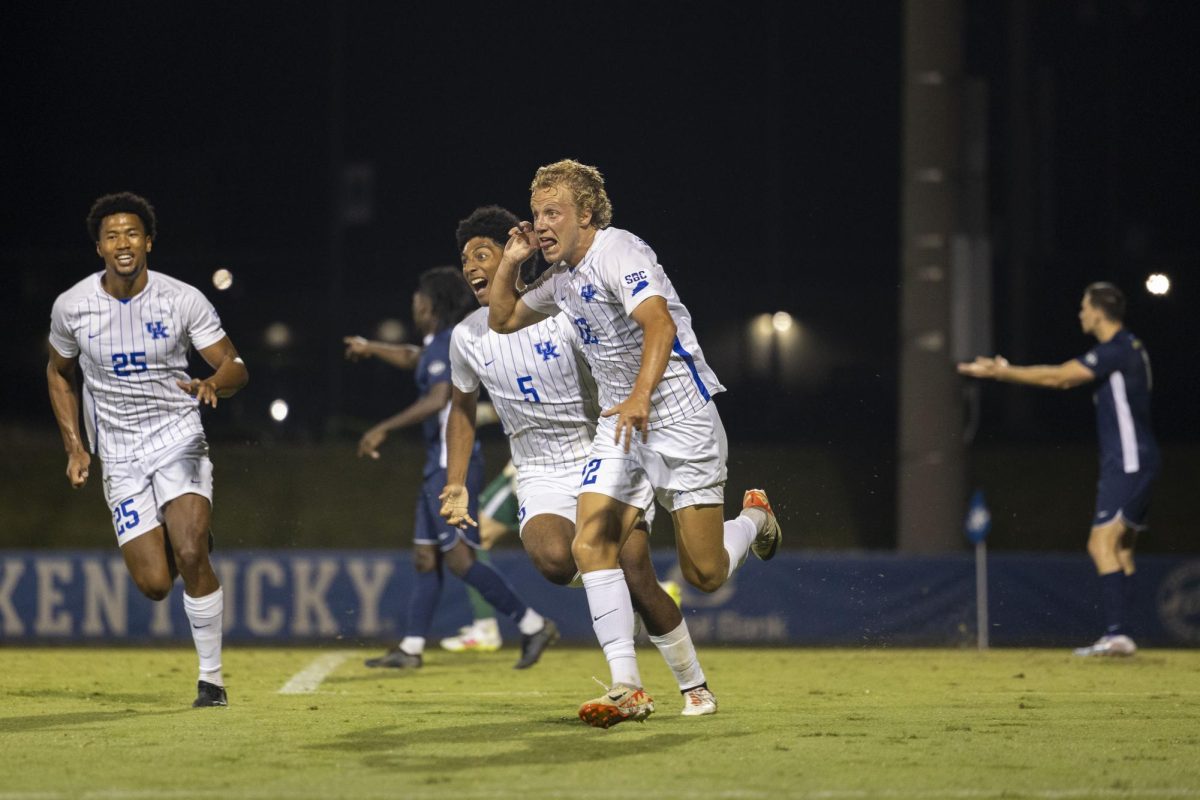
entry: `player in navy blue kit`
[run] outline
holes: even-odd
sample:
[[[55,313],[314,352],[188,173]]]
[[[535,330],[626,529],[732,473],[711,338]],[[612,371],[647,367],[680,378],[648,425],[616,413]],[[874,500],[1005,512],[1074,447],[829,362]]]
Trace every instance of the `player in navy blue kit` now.
[[[1139,339],[1124,328],[1125,298],[1116,285],[1096,282],[1086,288],[1078,316],[1084,333],[1095,337],[1099,344],[1081,357],[1053,366],[1015,367],[999,356],[958,365],[960,374],[1046,388],[1065,389],[1094,381],[1098,383],[1094,396],[1100,447],[1100,469],[1095,514],[1087,547],[1100,577],[1106,626],[1105,632],[1094,644],[1074,650],[1079,656],[1132,655],[1137,649],[1126,628],[1125,615],[1132,599],[1135,568],[1133,555],[1137,534],[1145,529],[1152,486],[1160,468],[1160,453],[1151,428],[1152,375],[1147,351]]]
[[[367,431],[359,442],[358,455],[379,459],[378,450],[390,431],[421,422],[427,454],[423,483],[416,507],[413,559],[416,573],[409,605],[407,625],[401,642],[382,656],[366,660],[367,667],[421,668],[422,655],[442,588],[444,567],[477,591],[496,609],[512,618],[522,633],[522,652],[515,668],[526,668],[535,664],[547,647],[559,638],[556,625],[525,604],[499,572],[476,558],[474,550],[480,546],[478,529],[461,530],[441,520],[439,494],[446,483],[445,427],[451,396],[449,349],[452,329],[475,304],[475,298],[458,268],[441,266],[422,273],[413,300],[413,321],[424,336],[424,346],[395,345],[371,352],[398,367],[414,368],[419,397],[413,404]],[[475,498],[483,487],[483,458],[477,445],[469,465],[467,481]],[[348,358],[368,354],[356,336],[346,339]]]

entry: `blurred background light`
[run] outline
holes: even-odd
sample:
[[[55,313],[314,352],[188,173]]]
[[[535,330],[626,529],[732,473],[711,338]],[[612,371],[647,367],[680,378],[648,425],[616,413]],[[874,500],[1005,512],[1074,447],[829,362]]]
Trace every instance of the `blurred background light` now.
[[[291,328],[286,323],[277,321],[272,323],[264,330],[263,339],[264,343],[270,348],[280,350],[290,346],[293,340],[293,336]]]
[[[277,422],[283,422],[288,417],[289,411],[289,405],[284,399],[276,399],[270,404],[269,411],[271,418]]]
[[[1145,285],[1147,290],[1151,295],[1161,296],[1165,295],[1170,291],[1171,285],[1170,279],[1167,275],[1160,273],[1153,273],[1146,278]]]
[[[376,331],[376,338],[382,341],[395,344],[404,341],[407,335],[407,329],[402,321],[392,318],[388,318],[380,322]]]

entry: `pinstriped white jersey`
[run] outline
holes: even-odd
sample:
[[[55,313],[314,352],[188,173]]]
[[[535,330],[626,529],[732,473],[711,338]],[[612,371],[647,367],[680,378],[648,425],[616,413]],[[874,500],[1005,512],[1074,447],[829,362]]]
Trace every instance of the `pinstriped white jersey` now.
[[[626,231],[610,227],[598,231],[588,252],[574,269],[561,263],[546,273],[523,298],[528,306],[546,315],[564,311],[578,330],[584,354],[597,383],[601,408],[610,408],[625,400],[631,392],[642,362],[643,331],[630,314],[645,298],[663,296],[678,330],[663,377],[652,395],[648,428],[655,429],[689,417],[705,406],[714,394],[725,390],[705,360],[691,325],[691,318],[652,250],[643,240]]]
[[[176,279],[148,270],[147,284],[139,294],[125,301],[114,298],[101,287],[101,272],[89,276],[56,298],[51,315],[49,342],[64,358],[78,358],[83,376],[83,414],[92,452],[97,452],[105,463],[139,458],[167,446],[203,434],[197,401],[177,386],[175,380],[186,380],[189,348],[201,349],[220,341],[225,335],[216,311],[200,291]]]
[[[482,386],[486,388],[509,440],[514,465],[521,475],[551,473],[578,467],[585,459],[591,444],[599,414],[595,387],[578,351],[578,340],[569,321],[560,314],[511,334],[498,334],[488,328],[488,308],[475,310],[454,328],[450,348],[452,382],[461,392],[472,393]]]

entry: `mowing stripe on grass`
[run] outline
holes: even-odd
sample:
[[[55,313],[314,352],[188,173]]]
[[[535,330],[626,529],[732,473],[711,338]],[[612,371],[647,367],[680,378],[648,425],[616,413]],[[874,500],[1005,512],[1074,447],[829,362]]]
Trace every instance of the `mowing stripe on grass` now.
[[[315,659],[306,667],[294,675],[278,690],[278,694],[307,694],[315,692],[325,678],[344,662],[354,656],[354,652],[345,651],[323,654]]]
[[[1137,789],[1042,789],[1020,790],[988,789],[891,789],[761,790],[755,789],[718,791],[708,796],[720,800],[763,800],[781,798],[785,800],[914,800],[919,797],[937,800],[1000,800],[1007,797],[1024,797],[1042,800],[1075,800],[1079,798],[1200,798],[1200,788],[1165,788]],[[228,798],[232,800],[271,800],[280,796],[278,791],[226,788],[218,790],[94,789],[81,794],[37,791],[27,792],[0,792],[0,800],[70,800],[75,797],[84,800],[134,800],[182,798]],[[662,793],[656,791],[630,792],[625,790],[579,787],[543,795],[549,798],[603,800],[619,798],[662,798]],[[527,798],[523,790],[502,788],[470,789],[454,787],[452,795],[470,800],[487,800],[491,798]],[[413,800],[441,800],[448,796],[445,790],[413,789],[405,788],[404,796]],[[357,794],[358,800],[395,800],[395,792]],[[326,792],[308,793],[289,790],[287,796],[303,800],[327,797]]]

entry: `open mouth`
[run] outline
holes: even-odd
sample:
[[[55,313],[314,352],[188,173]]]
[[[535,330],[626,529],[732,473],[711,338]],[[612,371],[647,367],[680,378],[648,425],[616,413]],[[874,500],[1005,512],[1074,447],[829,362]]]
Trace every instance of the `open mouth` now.
[[[477,294],[488,286],[488,281],[485,277],[479,276],[469,280],[469,284],[474,292]]]
[[[134,261],[134,258],[132,254],[121,254],[115,257],[116,262],[121,266],[127,267],[133,265]]]

